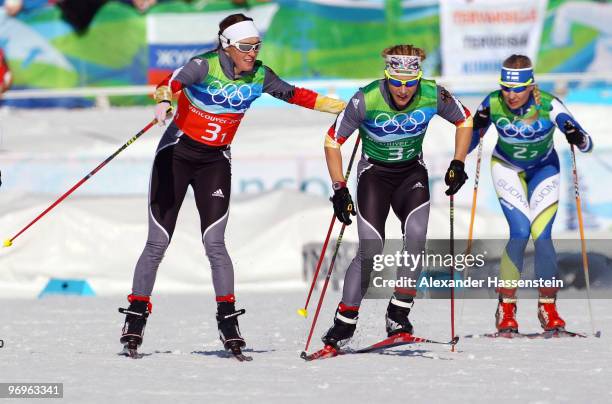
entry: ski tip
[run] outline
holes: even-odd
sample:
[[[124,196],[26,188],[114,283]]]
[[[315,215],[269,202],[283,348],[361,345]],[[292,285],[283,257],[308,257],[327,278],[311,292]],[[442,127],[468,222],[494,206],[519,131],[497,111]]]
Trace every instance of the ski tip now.
[[[3,247],[8,247],[12,246],[12,242],[11,239],[5,239],[3,242]]]
[[[459,340],[459,336],[456,336],[448,343],[453,346],[457,344]]]
[[[600,331],[598,331],[594,333],[594,335],[596,338],[600,338],[602,334],[602,332]]]
[[[306,308],[301,308],[297,310],[298,315],[303,316],[301,317],[307,318],[308,314],[308,313]]]

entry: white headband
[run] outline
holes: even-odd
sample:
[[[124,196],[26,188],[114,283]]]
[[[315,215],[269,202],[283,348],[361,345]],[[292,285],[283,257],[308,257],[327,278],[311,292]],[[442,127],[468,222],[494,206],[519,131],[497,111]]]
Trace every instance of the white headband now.
[[[421,59],[419,56],[397,55],[385,55],[386,68],[389,74],[394,75],[418,75],[421,68]]]
[[[235,43],[243,39],[253,37],[261,37],[253,21],[248,20],[239,22],[230,26],[223,31],[220,36],[220,41],[223,48],[226,48]]]

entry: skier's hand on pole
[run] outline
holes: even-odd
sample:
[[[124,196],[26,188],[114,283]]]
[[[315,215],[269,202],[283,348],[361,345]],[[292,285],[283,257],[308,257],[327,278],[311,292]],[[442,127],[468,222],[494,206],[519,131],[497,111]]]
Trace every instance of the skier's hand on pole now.
[[[486,107],[476,112],[473,119],[473,127],[475,130],[482,129],[487,129],[490,124],[490,107]],[[481,137],[484,136],[484,131],[481,135]]]
[[[465,167],[463,162],[459,160],[452,160],[446,173],[445,178],[445,183],[449,188],[445,191],[446,195],[452,195],[456,194],[466,181],[468,177],[464,170]]]
[[[456,194],[466,181],[468,177],[464,169],[464,162],[467,155],[472,138],[472,132],[473,122],[471,118],[469,118],[464,122],[456,127],[455,140],[455,149],[454,158],[451,162],[445,176],[445,183],[449,188],[445,191],[446,195],[452,195]]]
[[[172,117],[172,107],[170,101],[161,101],[156,105],[154,113],[159,126],[165,126],[165,121]]]
[[[356,214],[353,201],[345,182],[338,182],[334,184],[334,194],[331,199],[334,208],[334,212],[339,221],[346,225],[352,224],[352,220],[350,219],[350,215],[356,216]]]
[[[574,145],[579,147],[583,146],[586,140],[586,137],[579,128],[578,128],[569,121],[566,121],[564,127],[564,132],[567,140],[569,144]]]

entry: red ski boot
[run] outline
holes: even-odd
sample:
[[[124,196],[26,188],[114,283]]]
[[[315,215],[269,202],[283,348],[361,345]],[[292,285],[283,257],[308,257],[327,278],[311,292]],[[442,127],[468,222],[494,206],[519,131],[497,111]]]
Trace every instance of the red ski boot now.
[[[538,301],[538,317],[540,321],[542,327],[545,331],[558,330],[564,330],[566,324],[564,320],[560,317],[557,311],[556,304],[556,297],[540,297]]]
[[[499,333],[518,333],[518,324],[516,320],[516,310],[517,312],[516,301],[517,299],[514,297],[504,297],[500,296],[495,317],[496,319],[496,327]]]

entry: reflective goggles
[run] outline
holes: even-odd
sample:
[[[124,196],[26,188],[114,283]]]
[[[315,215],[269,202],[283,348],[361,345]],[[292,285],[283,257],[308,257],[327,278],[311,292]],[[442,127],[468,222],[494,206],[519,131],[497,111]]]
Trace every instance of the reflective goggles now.
[[[533,85],[533,79],[531,79],[525,83],[518,83],[509,85],[509,83],[500,80],[500,86],[502,91],[508,92],[521,93],[528,89],[528,88],[532,83]]]
[[[241,52],[246,53],[250,52],[251,50],[255,52],[259,51],[261,47],[261,42],[258,42],[254,44],[244,43],[239,42],[235,42],[231,44],[231,45]]]
[[[386,69],[384,70],[385,76],[389,84],[395,87],[402,87],[400,86],[412,87],[418,84],[423,74],[421,70],[416,77],[412,79],[404,80],[397,79],[392,77]]]

